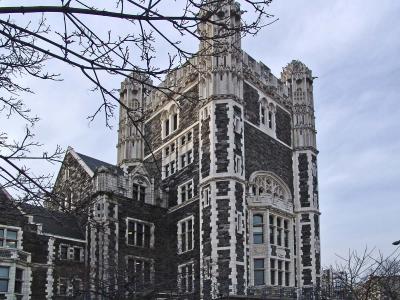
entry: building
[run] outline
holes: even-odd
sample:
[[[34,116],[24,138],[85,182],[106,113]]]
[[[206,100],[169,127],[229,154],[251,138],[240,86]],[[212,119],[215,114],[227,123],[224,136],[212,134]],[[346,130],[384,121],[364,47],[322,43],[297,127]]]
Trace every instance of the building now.
[[[136,80],[126,80],[121,84],[120,95],[121,103],[117,149],[117,164],[113,165],[79,153],[69,147],[54,188],[63,201],[53,202],[47,212],[72,211],[82,235],[78,237],[44,231],[45,221],[22,215],[25,225],[1,224],[5,231],[15,227],[18,237],[16,251],[25,251],[30,260],[23,263],[26,291],[31,290],[31,299],[56,299],[76,294],[94,299],[217,299],[224,297],[247,295],[252,298],[285,296],[288,300],[302,294],[306,300],[320,285],[320,245],[316,134],[314,116],[312,72],[302,63],[294,60],[283,69],[280,78],[275,77],[263,63],[256,61],[241,48],[240,35],[229,36],[200,44],[200,53],[223,47],[217,54],[195,57],[182,67],[169,73],[161,87],[173,87],[173,93],[147,89]],[[83,263],[83,276],[76,276],[75,271],[60,272],[64,243],[68,249],[68,259],[81,246],[85,254],[81,261],[68,264],[71,268]],[[240,9],[236,3],[222,7],[215,19],[228,15],[232,27],[240,25]],[[220,29],[217,25],[203,24],[198,28],[202,35],[211,36]],[[47,260],[42,272],[37,274],[36,251],[42,251]],[[14,293],[15,267],[8,267],[8,294]],[[31,234],[43,240],[42,245],[31,245],[24,239]],[[34,297],[37,282],[41,282],[46,298]],[[27,228],[34,225],[43,229],[32,233]],[[61,232],[69,229],[61,226]]]

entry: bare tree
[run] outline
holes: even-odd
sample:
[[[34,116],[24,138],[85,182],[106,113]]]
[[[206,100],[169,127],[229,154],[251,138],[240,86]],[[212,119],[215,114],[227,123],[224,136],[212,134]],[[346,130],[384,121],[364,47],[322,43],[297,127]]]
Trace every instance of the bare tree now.
[[[36,6],[31,6],[30,2],[13,0],[0,7],[0,115],[3,120],[12,117],[17,117],[27,125],[23,138],[11,141],[7,133],[0,129],[0,186],[13,189],[24,200],[41,204],[46,201],[58,201],[58,197],[51,194],[52,176],[44,174],[36,175],[26,166],[33,160],[41,160],[51,163],[60,163],[63,152],[60,146],[48,152],[35,138],[33,127],[39,120],[38,116],[32,115],[26,100],[27,95],[34,92],[32,88],[23,84],[21,78],[28,76],[44,80],[62,80],[62,74],[48,72],[48,62],[54,60],[76,68],[91,85],[92,90],[99,93],[101,102],[96,110],[88,118],[92,121],[99,113],[104,115],[106,126],[111,127],[111,120],[114,115],[116,106],[120,105],[129,112],[132,110],[119,101],[117,90],[108,84],[110,76],[118,76],[122,79],[127,78],[133,82],[144,85],[147,91],[155,89],[169,99],[180,92],[175,86],[166,84],[158,85],[171,70],[191,62],[193,58],[204,55],[215,55],[206,49],[202,52],[192,49],[190,41],[195,40],[211,46],[213,42],[234,35],[254,35],[263,27],[269,24],[267,20],[272,17],[267,11],[268,6],[272,0],[249,0],[239,1],[242,6],[239,16],[247,9],[249,18],[243,20],[239,27],[231,28],[229,21],[232,16],[219,14],[220,8],[225,4],[232,3],[232,0],[190,0],[173,2],[175,6],[181,9],[168,9],[171,0],[125,0],[103,1],[75,0],[60,0],[57,5],[45,0],[35,2]],[[200,23],[216,24],[223,28],[219,34],[209,37],[201,34],[198,29]],[[107,31],[101,29],[100,23],[111,25]],[[161,42],[164,48],[163,57],[157,47]],[[141,120],[131,119],[135,126]],[[162,65],[160,61],[167,62]]]
[[[350,249],[347,256],[339,256],[339,262],[325,270],[322,291],[322,299],[352,299],[356,300],[379,299],[399,299],[400,295],[400,248],[396,248],[390,255],[386,256],[375,249],[369,249],[366,247],[362,253]]]

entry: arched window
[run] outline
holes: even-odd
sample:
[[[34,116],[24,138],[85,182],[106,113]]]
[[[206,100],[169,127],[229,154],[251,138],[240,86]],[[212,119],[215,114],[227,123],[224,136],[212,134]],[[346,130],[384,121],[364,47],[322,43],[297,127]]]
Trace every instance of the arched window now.
[[[259,214],[255,214],[257,215],[253,215],[253,243],[256,244],[263,244],[264,242],[264,237],[263,220],[263,216]]]
[[[161,116],[162,126],[162,138],[165,138],[178,129],[179,125],[178,109],[177,109],[176,105],[172,105],[169,109],[164,111]]]

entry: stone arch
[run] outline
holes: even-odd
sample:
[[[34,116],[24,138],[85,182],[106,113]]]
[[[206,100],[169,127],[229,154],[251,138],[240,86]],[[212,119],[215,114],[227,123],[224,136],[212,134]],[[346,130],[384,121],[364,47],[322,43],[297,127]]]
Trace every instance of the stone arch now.
[[[265,171],[257,171],[252,173],[249,179],[249,194],[252,196],[265,196],[286,201],[292,202],[292,196],[290,190],[283,180],[275,174],[271,172]]]

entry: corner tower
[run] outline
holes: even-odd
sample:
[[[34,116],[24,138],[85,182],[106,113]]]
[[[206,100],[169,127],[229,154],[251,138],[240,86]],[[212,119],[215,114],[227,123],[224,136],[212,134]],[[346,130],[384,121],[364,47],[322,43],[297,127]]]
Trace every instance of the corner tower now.
[[[311,70],[306,67],[302,62],[294,60],[284,68],[282,73],[281,78],[288,88],[293,107],[293,163],[294,185],[294,200],[296,219],[296,237],[297,265],[297,286],[303,289],[305,293],[312,292],[313,289],[318,289],[320,285],[321,268],[320,261],[319,203],[318,196],[317,159],[316,137],[313,92],[313,79]]]
[[[223,296],[244,294],[246,287],[246,267],[245,208],[243,118],[243,96],[242,59],[240,35],[241,18],[240,6],[233,1],[227,0],[212,3],[201,13],[211,14],[213,23],[204,23],[199,25],[199,31],[203,38],[200,47],[198,62],[200,71],[199,78],[199,95],[202,105],[199,116],[200,124],[200,233],[200,247],[201,291],[202,299],[213,299]]]

